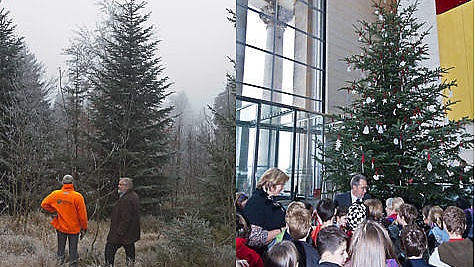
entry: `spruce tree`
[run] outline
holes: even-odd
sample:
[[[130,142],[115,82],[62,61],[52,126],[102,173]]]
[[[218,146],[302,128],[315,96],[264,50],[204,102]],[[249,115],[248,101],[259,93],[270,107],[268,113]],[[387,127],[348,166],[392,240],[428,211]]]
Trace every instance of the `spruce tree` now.
[[[414,17],[414,13],[417,7],[417,2],[404,8],[400,5],[400,1],[373,2],[375,18],[374,22],[360,21],[355,27],[362,54],[347,57],[348,71],[361,71],[361,79],[347,82],[348,86],[340,89],[352,95],[354,101],[349,105],[339,107],[341,114],[329,116],[326,129],[330,141],[325,148],[324,178],[336,191],[349,190],[349,181],[353,173],[363,173],[368,179],[369,193],[383,201],[389,197],[401,196],[406,202],[421,206],[427,203],[441,205],[450,203],[457,196],[472,195],[473,167],[461,158],[461,150],[473,148],[473,136],[463,129],[472,122],[467,118],[448,120],[447,113],[456,102],[451,99],[449,93],[456,88],[456,81],[446,81],[441,77],[451,69],[443,67],[431,69],[423,65],[422,61],[430,56],[438,56],[428,54],[428,45],[423,42],[431,29]]]
[[[9,12],[2,7],[0,7],[0,88],[0,171],[3,173],[8,171],[10,163],[9,155],[6,149],[9,141],[12,129],[12,119],[9,111],[14,104],[15,82],[19,74],[19,70],[22,60],[22,51],[24,48],[22,38],[17,36],[15,31],[16,27],[9,15]]]
[[[93,82],[93,90],[91,98],[91,113],[94,130],[93,135],[98,163],[101,170],[98,174],[111,183],[109,188],[115,188],[119,177],[131,177],[146,209],[145,203],[153,206],[158,203],[163,189],[163,178],[161,174],[161,169],[167,158],[167,134],[171,121],[169,114],[171,107],[165,107],[164,103],[170,83],[164,72],[164,67],[161,63],[161,59],[157,55],[157,45],[159,41],[153,37],[153,27],[146,24],[151,13],[144,13],[145,2],[133,0],[116,1],[116,7],[111,9],[111,15],[108,32],[103,39],[104,50],[100,55],[101,66],[96,70]]]

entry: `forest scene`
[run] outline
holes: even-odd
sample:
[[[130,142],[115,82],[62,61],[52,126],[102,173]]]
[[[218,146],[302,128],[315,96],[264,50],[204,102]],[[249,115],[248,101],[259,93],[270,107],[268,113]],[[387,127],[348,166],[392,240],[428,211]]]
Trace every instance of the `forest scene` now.
[[[160,40],[155,34],[156,28],[148,23],[149,13],[146,2],[132,0],[104,1],[101,8],[104,18],[94,29],[81,28],[71,39],[69,47],[65,47],[63,53],[68,56],[67,68],[60,69],[57,81],[45,78],[44,67],[30,50],[19,33],[9,11],[0,5],[0,241],[3,245],[0,254],[0,266],[56,266],[56,233],[50,223],[51,215],[41,210],[40,203],[50,192],[61,188],[61,180],[66,173],[74,176],[74,188],[84,196],[89,222],[87,234],[79,242],[79,266],[103,266],[104,247],[110,221],[111,207],[117,199],[117,185],[120,177],[131,177],[134,181],[134,189],[140,197],[141,239],[136,244],[136,266],[228,266],[234,259],[233,211],[235,139],[234,74],[223,73],[228,82],[216,95],[214,102],[204,107],[198,115],[188,112],[189,101],[184,93],[175,93],[158,49]],[[116,266],[124,266],[125,261],[123,249],[116,254]],[[229,11],[223,10],[223,17],[229,16]],[[233,25],[229,22],[229,30],[233,32]]]

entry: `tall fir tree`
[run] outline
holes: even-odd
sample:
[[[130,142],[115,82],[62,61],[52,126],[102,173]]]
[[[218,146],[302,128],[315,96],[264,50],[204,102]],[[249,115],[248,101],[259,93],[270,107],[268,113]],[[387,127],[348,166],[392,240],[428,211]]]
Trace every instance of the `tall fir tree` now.
[[[473,122],[466,118],[455,120],[448,120],[447,113],[456,102],[450,99],[448,92],[456,87],[455,81],[447,81],[440,77],[450,69],[438,67],[432,70],[422,64],[429,57],[428,46],[424,42],[430,30],[414,16],[418,2],[402,7],[399,1],[381,1],[372,3],[375,16],[374,22],[360,21],[355,27],[362,54],[347,57],[348,71],[361,71],[361,79],[347,82],[348,86],[341,89],[354,96],[351,105],[339,107],[341,114],[328,116],[327,135],[331,140],[325,148],[324,180],[330,183],[336,191],[349,190],[349,178],[355,173],[362,173],[368,178],[371,195],[383,200],[389,197],[400,196],[407,202],[420,206],[427,203],[443,205],[449,203],[457,196],[471,195],[473,191],[473,166],[468,164],[461,156],[461,150],[473,148],[473,136],[465,131],[465,127]]]
[[[228,234],[233,232],[234,222],[234,214],[235,208],[234,204],[235,182],[235,148],[236,144],[235,139],[235,129],[236,123],[235,112],[236,108],[235,103],[235,77],[228,73],[227,76],[227,83],[225,89],[215,98],[213,108],[210,107],[213,116],[210,122],[211,135],[208,139],[203,141],[208,151],[209,157],[208,164],[210,168],[207,177],[202,179],[204,185],[203,190],[206,195],[203,201],[203,213],[216,229],[215,235],[218,243],[230,245],[234,240],[234,236]]]
[[[37,208],[37,205],[45,195],[37,194],[51,185],[43,182],[55,175],[56,170],[51,164],[54,154],[55,143],[51,109],[48,100],[49,95],[53,88],[52,83],[45,82],[42,78],[45,73],[43,65],[37,61],[34,55],[23,49],[17,77],[16,75],[14,83],[13,104],[8,110],[8,115],[11,120],[11,126],[6,145],[3,150],[8,152],[10,163],[10,170],[2,176],[7,177],[11,200],[10,205],[10,214],[25,216]]]
[[[171,84],[164,72],[164,67],[161,63],[161,58],[157,56],[157,45],[159,41],[153,38],[153,27],[146,24],[151,13],[143,13],[146,3],[142,1],[131,0],[117,1],[116,6],[112,8],[108,34],[104,35],[104,52],[100,54],[101,66],[97,69],[93,83],[93,91],[91,97],[91,115],[94,127],[95,150],[101,170],[99,174],[111,184],[111,188],[115,188],[118,178],[124,176],[133,178],[136,189],[141,197],[145,209],[157,204],[164,189],[163,177],[160,170],[167,158],[167,133],[171,120],[169,113],[172,107],[164,107],[164,102],[167,95],[167,90]]]
[[[9,169],[10,162],[8,153],[6,149],[8,145],[9,136],[12,130],[12,119],[9,111],[13,105],[14,101],[15,87],[15,80],[19,74],[19,70],[22,60],[22,51],[24,48],[23,39],[17,36],[15,31],[16,27],[10,17],[9,12],[2,7],[0,7],[0,172],[5,173]]]

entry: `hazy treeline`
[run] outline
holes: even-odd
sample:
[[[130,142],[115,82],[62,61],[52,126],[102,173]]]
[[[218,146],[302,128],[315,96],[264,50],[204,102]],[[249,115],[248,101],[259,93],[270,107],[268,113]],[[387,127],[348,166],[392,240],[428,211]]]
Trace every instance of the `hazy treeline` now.
[[[145,2],[130,0],[118,1],[105,1],[101,7],[103,17],[94,29],[79,29],[63,53],[68,56],[67,69],[61,70],[58,81],[46,81],[43,66],[28,49],[23,39],[16,31],[15,24],[7,10],[0,6],[0,212],[14,217],[19,224],[26,224],[31,213],[38,210],[40,201],[52,190],[59,188],[63,174],[72,174],[76,180],[76,188],[85,198],[90,219],[97,220],[108,218],[110,204],[115,200],[118,178],[123,176],[134,177],[135,188],[141,198],[142,213],[156,216],[176,225],[176,231],[170,231],[171,237],[179,240],[185,229],[195,231],[180,248],[187,256],[179,259],[197,261],[193,252],[186,252],[187,246],[195,244],[191,240],[197,233],[203,249],[231,247],[234,241],[232,226],[235,136],[234,105],[234,78],[229,74],[227,85],[216,98],[213,106],[205,107],[201,115],[189,115],[186,96],[173,93],[170,88],[172,82],[168,77],[159,53],[153,25],[149,25]]]

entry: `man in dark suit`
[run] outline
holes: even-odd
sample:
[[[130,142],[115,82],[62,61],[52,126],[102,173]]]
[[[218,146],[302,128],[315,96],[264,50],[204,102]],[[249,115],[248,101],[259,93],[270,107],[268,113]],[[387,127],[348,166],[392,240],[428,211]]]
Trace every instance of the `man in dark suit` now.
[[[367,192],[368,184],[367,186],[367,181],[366,177],[360,174],[357,174],[352,177],[350,184],[351,190],[347,192],[343,193],[337,194],[334,200],[335,202],[335,206],[345,207],[349,207],[353,203],[359,201],[363,202],[364,200],[372,198]]]

